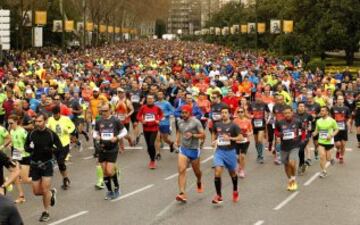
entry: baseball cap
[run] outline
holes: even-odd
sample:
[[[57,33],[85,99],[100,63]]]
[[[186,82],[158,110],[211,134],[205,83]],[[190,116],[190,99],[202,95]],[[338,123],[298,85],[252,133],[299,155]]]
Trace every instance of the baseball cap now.
[[[192,113],[192,107],[191,106],[186,104],[187,105],[183,105],[181,109],[182,111]]]
[[[93,90],[93,92],[99,92],[101,90],[97,87],[94,87]]]

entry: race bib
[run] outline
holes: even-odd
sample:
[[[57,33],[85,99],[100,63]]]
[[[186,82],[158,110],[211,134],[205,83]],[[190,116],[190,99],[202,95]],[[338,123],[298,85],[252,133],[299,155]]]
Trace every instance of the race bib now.
[[[103,132],[102,134],[101,132],[101,139],[105,141],[109,141],[112,140],[113,136],[114,138],[114,133],[107,132]]]
[[[118,114],[117,117],[120,121],[124,121],[126,119],[126,115],[124,114]]]
[[[345,122],[337,122],[337,123],[339,130],[345,130]]]
[[[155,115],[151,113],[147,113],[149,114],[145,114],[144,119],[145,122],[154,122],[155,120]]]
[[[254,122],[254,127],[258,127],[256,128],[260,127],[263,127],[263,120],[261,119],[255,119]]]
[[[230,140],[224,140],[224,139],[223,135],[219,135],[217,141],[218,146],[226,146],[231,145],[231,144]]]
[[[20,150],[14,148],[12,154],[12,159],[14,160],[18,160],[18,161],[22,160],[22,154]]]
[[[239,143],[245,143],[249,142],[248,138],[244,138],[242,141],[236,142]]]
[[[319,131],[319,138],[322,139],[327,139],[328,137],[328,131]]]
[[[215,121],[219,121],[221,119],[221,115],[219,113],[215,112],[212,114],[212,119]]]
[[[290,140],[295,138],[295,132],[291,131],[285,131],[283,134],[283,140]]]
[[[140,101],[140,97],[137,95],[132,95],[131,98],[131,102],[139,103]]]

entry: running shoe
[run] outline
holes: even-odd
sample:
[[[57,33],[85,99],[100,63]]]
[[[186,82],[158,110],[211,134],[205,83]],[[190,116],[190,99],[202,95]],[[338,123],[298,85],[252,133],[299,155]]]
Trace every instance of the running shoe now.
[[[66,162],[70,161],[72,156],[69,152],[69,155],[68,153],[65,159]]]
[[[70,186],[70,182],[71,183],[69,179],[70,178],[65,177],[63,180],[63,185],[61,186],[63,190],[67,190]]]
[[[311,166],[312,164],[312,163],[311,159],[307,159],[305,162],[305,163],[307,166]]]
[[[319,160],[319,157],[318,150],[315,150],[314,152],[315,160]]]
[[[238,175],[239,177],[243,179],[244,177],[245,179],[246,174],[245,176],[245,171],[242,169],[240,169]]]
[[[223,201],[222,197],[217,195],[216,195],[212,201],[213,204],[221,204]]]
[[[340,160],[339,159],[340,157],[340,152],[338,150],[336,153],[336,159]]]
[[[44,211],[41,216],[39,220],[41,222],[46,222],[50,220],[50,216],[49,213]]]
[[[116,199],[120,197],[120,193],[119,188],[116,188],[114,191],[112,196],[111,197],[112,200]]]
[[[159,161],[161,160],[161,154],[158,153],[155,158],[158,162]]]
[[[336,164],[336,163],[335,159],[331,159],[330,162],[330,163],[332,166]]]
[[[293,181],[292,183],[292,187],[291,191],[297,191],[298,189],[298,185],[296,181]]]
[[[100,190],[104,189],[105,187],[104,183],[102,182],[103,183],[99,183],[95,185],[95,189]]]
[[[184,203],[188,202],[187,201],[186,195],[183,193],[181,193],[176,196],[176,201]]]
[[[233,202],[238,202],[239,200],[239,195],[238,191],[233,191]]]
[[[52,207],[56,205],[56,201],[57,197],[56,194],[57,196],[57,192],[56,188],[52,188],[51,191],[50,189],[51,193],[50,206]]]
[[[303,165],[302,165],[301,169],[302,173],[305,173],[307,169],[308,166],[305,164]]]
[[[197,193],[203,193],[204,191],[202,183],[200,182],[201,183],[197,183]]]
[[[16,204],[21,204],[26,202],[26,200],[24,196],[20,196],[13,202]]]
[[[260,164],[264,164],[264,159],[263,158],[259,158],[257,162]]]
[[[275,164],[277,165],[281,165],[281,162],[277,157],[274,161]]]
[[[287,190],[290,191],[292,191],[293,187],[293,185],[292,181],[289,181],[287,186]]]
[[[326,171],[322,171],[319,176],[320,178],[324,178],[327,177],[327,172]]]
[[[108,191],[105,196],[105,200],[111,200],[113,198],[114,194],[112,191]]]
[[[170,147],[170,151],[172,154],[175,150],[174,145],[174,143],[171,143],[169,147]]]
[[[148,167],[150,169],[156,169],[156,162],[154,161],[150,161]]]

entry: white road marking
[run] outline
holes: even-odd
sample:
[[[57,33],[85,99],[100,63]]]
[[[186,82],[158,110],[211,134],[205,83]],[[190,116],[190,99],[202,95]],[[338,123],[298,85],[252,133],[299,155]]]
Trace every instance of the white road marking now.
[[[94,146],[87,147],[89,148],[87,149],[91,150],[95,149]]]
[[[67,221],[83,215],[88,213],[88,211],[81,211],[81,212],[74,214],[65,218],[54,222],[47,225],[55,225],[60,224]]]
[[[85,160],[89,160],[94,158],[94,156],[92,155],[90,156],[82,158]]]
[[[354,150],[351,148],[346,148],[345,150],[350,152]]]
[[[316,173],[308,180],[304,183],[304,186],[309,186],[315,179],[319,177],[320,173],[321,172],[318,172]]]
[[[140,146],[133,146],[135,147],[130,146],[126,146],[125,149],[130,150],[140,150],[144,148]]]
[[[264,224],[265,221],[261,220],[260,220],[255,223],[253,224],[256,225],[260,225]]]
[[[169,180],[174,178],[178,176],[178,173],[174,173],[176,174],[173,174],[163,179],[165,180]],[[207,162],[211,160],[213,157],[214,156],[209,156],[209,157],[201,161],[202,164]],[[191,166],[190,168],[187,168],[186,172],[187,171],[191,170]]]
[[[315,179],[319,177],[320,173],[321,172],[318,172],[316,173],[308,180],[304,183],[304,186],[309,186]],[[328,168],[330,166],[330,162],[327,162],[325,166],[325,168]]]
[[[151,185],[148,185],[144,187],[134,191],[130,193],[126,194],[122,196],[117,199],[112,200],[110,201],[115,202],[129,197],[141,192],[151,188],[155,185],[153,184],[149,184]]]
[[[282,202],[273,209],[275,210],[280,210],[282,208],[293,199],[299,194],[299,191],[297,191],[293,193]]]
[[[211,156],[201,161],[202,164],[207,162],[211,160],[211,158],[212,160],[214,156]]]

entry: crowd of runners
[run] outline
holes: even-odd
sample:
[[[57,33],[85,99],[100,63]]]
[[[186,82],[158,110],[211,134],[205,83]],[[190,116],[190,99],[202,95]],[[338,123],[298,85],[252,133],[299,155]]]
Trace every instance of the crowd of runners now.
[[[203,192],[200,159],[205,140],[209,140],[214,150],[213,160],[215,195],[211,203],[219,205],[222,201],[222,174],[224,169],[228,170],[233,184],[233,202],[239,201],[238,178],[244,179],[247,175],[246,171],[247,151],[256,151],[256,162],[263,165],[265,154],[272,154],[274,164],[284,166],[288,182],[286,187],[287,191],[296,191],[298,187],[296,177],[303,175],[316,159],[320,161],[320,178],[328,176],[327,168],[329,164],[344,163],[348,134],[356,135],[360,149],[360,74],[351,74],[347,69],[330,75],[319,69],[315,71],[306,70],[301,57],[295,57],[291,62],[262,53],[233,51],[224,47],[203,43],[158,41],[137,41],[82,51],[63,51],[54,49],[43,49],[25,52],[10,52],[0,69],[0,223],[4,221],[21,221],[20,217],[4,194],[9,191],[17,193],[16,204],[26,204],[26,199],[33,196],[25,196],[24,185],[31,184],[34,195],[42,197],[43,212],[39,220],[44,222],[50,219],[49,209],[56,204],[57,190],[51,186],[55,163],[62,177],[62,189],[67,190],[71,187],[71,174],[66,165],[72,151],[82,151],[86,142],[94,147],[94,157],[98,158],[96,169],[97,180],[93,182],[97,190],[106,189],[105,199],[112,200],[120,196],[118,173],[116,162],[119,152],[124,154],[125,146],[138,146],[144,137],[149,158],[148,168],[154,170],[161,159],[161,150],[166,143],[171,152],[178,155],[178,193],[175,200],[186,203],[187,199],[186,188],[186,170],[190,163],[197,178],[197,192]],[[13,216],[9,219],[5,209]],[[9,170],[4,175],[3,166]]]

